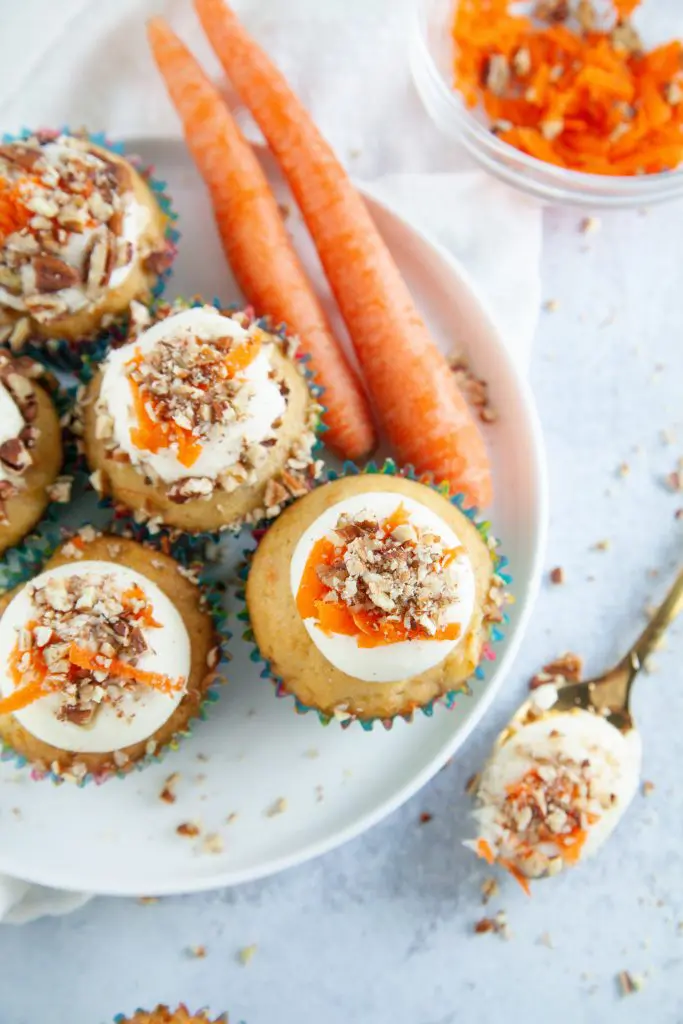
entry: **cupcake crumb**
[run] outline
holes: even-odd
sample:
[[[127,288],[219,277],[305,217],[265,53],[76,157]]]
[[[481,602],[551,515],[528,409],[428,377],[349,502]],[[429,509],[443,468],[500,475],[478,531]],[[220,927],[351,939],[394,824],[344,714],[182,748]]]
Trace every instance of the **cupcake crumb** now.
[[[655,788],[655,784],[648,780],[644,780],[642,784],[642,792],[643,796],[647,797],[651,795]]]
[[[600,218],[588,216],[590,217],[584,217],[581,221],[579,227],[580,232],[585,235],[590,234],[594,234],[598,232],[602,226]]]
[[[549,932],[545,931],[540,935],[538,939],[538,943],[550,949],[554,948],[551,936]]]
[[[138,897],[137,901],[139,905],[150,905],[155,904],[159,902],[159,897],[151,896],[142,896]]]
[[[201,959],[205,958],[207,954],[207,948],[203,945],[194,945],[187,948],[186,952],[188,957],[196,959]]]
[[[497,895],[499,891],[499,886],[495,877],[491,876],[482,881],[481,886],[482,903],[486,905],[489,901]]]
[[[475,934],[483,934],[491,932],[499,935],[504,939],[509,940],[512,934],[509,928],[505,911],[501,910],[493,917],[483,917],[479,921],[475,922],[474,929]]]
[[[288,804],[286,798],[280,796],[265,812],[265,816],[271,818],[284,813],[287,809]]]
[[[545,312],[552,313],[557,312],[559,308],[559,301],[556,299],[547,299],[543,304],[543,309]]]
[[[419,820],[420,824],[426,824],[433,820],[434,814],[425,811],[419,814]]]
[[[610,547],[610,543],[609,539],[603,539],[599,541],[592,545],[592,550],[603,552],[607,551]]]
[[[242,966],[247,966],[253,958],[258,948],[257,944],[252,944],[242,948],[238,951],[237,956],[238,961]]]
[[[583,659],[578,655],[572,652],[567,652],[545,666],[529,681],[529,690],[534,690],[546,684],[562,685],[567,682],[580,682],[583,674]]]
[[[303,756],[309,759],[315,759],[319,758],[320,754],[318,748],[310,748],[305,751]]]
[[[232,812],[227,816],[226,821],[227,824],[232,824],[237,820],[238,816],[237,812]]]
[[[625,996],[637,993],[642,989],[644,982],[642,975],[635,975],[626,970],[622,970],[617,976],[617,981],[621,995]]]
[[[210,854],[219,854],[223,852],[224,848],[224,841],[221,835],[217,833],[209,833],[204,839],[202,845],[202,852]]]
[[[550,575],[550,582],[556,585],[562,585],[565,581],[565,576],[564,571],[562,567],[556,567],[551,570]]]

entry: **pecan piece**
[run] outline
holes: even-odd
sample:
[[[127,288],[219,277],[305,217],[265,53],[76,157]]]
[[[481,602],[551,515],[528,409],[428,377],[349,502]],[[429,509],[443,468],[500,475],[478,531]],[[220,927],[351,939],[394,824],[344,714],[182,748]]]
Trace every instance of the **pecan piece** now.
[[[22,440],[18,438],[11,438],[0,445],[0,462],[11,470],[17,473],[21,473],[25,471],[31,463],[31,458],[27,448]]]
[[[51,293],[74,285],[80,282],[80,276],[77,270],[56,256],[46,255],[40,255],[33,258],[32,264],[36,277],[36,289],[42,293]]]
[[[41,155],[39,151],[15,144],[0,145],[0,158],[19,167],[24,170],[30,171]]]
[[[145,270],[155,274],[162,274],[171,265],[173,258],[172,253],[167,249],[162,250],[157,250],[152,252],[144,259],[143,263]]]

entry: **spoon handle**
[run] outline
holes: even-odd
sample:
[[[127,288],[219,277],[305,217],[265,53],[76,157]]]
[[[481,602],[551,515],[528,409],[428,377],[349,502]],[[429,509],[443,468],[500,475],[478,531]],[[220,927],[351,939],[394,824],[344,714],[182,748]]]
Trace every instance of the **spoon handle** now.
[[[675,580],[667,595],[640,636],[622,660],[621,667],[628,667],[631,679],[633,679],[642,666],[648,656],[655,648],[669,625],[683,609],[683,570],[681,570]]]

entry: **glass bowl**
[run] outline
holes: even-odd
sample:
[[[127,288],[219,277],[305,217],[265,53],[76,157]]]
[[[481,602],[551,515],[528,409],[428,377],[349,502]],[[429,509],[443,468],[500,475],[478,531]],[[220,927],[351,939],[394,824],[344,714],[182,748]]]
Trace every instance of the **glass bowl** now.
[[[671,200],[683,195],[683,167],[663,173],[615,177],[584,173],[551,165],[518,150],[498,138],[490,130],[484,114],[467,108],[452,84],[453,70],[453,50],[450,31],[457,0],[416,0],[415,22],[412,33],[410,59],[415,85],[430,116],[442,132],[458,140],[479,164],[495,176],[525,193],[549,202],[592,208],[636,207]],[[681,36],[681,0],[645,0],[633,20],[648,47]]]

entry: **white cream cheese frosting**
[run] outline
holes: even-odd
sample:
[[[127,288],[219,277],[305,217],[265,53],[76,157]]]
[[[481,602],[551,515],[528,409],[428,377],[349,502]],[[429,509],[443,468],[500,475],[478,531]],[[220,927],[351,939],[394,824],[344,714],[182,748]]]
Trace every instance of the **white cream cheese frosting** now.
[[[613,832],[637,791],[641,765],[641,740],[634,728],[623,734],[597,713],[581,709],[553,713],[554,687],[550,686],[538,691],[539,717],[526,723],[512,723],[509,736],[496,747],[482,774],[477,791],[477,807],[475,811],[479,840],[484,840],[497,858],[509,861],[530,878],[551,874],[594,854]],[[526,799],[512,807],[518,785],[525,777],[533,780],[529,801],[530,813],[522,809]],[[570,849],[578,828],[582,833],[577,856],[564,857],[563,850]],[[576,795],[556,802],[553,793],[571,791]],[[537,787],[540,793],[539,803],[533,794]],[[477,840],[467,844],[477,850]]]
[[[476,593],[474,571],[469,557],[463,548],[453,560],[449,569],[457,585],[457,598],[447,610],[446,622],[461,625],[459,638],[450,640],[414,639],[368,648],[359,647],[356,636],[325,633],[315,618],[304,618],[304,625],[312,641],[327,660],[337,669],[359,680],[375,683],[395,683],[423,673],[437,665],[455,649],[466,633],[473,613]],[[440,516],[419,502],[398,492],[368,492],[348,498],[325,510],[303,533],[293,552],[290,565],[290,585],[295,601],[306,565],[315,543],[332,532],[342,514],[353,515],[369,511],[381,520],[389,518],[401,505],[414,526],[428,530],[440,538],[446,548],[461,548],[461,543],[455,532]]]
[[[16,403],[5,386],[0,382],[0,444],[19,436],[24,426],[24,418]],[[12,479],[12,475],[5,468],[0,460],[0,480]]]
[[[131,439],[131,431],[138,425],[127,366],[136,351],[150,353],[160,341],[172,341],[180,345],[195,339],[210,345],[212,341],[229,338],[238,346],[250,342],[251,332],[209,305],[184,310],[156,323],[141,334],[136,341],[111,352],[104,364],[98,409],[105,409],[113,420],[113,442],[137,466],[149,466],[160,479],[169,484],[188,477],[220,478],[238,463],[246,447],[257,445],[274,435],[274,426],[285,412],[286,403],[277,381],[272,376],[271,345],[263,344],[256,357],[233,378],[239,386],[233,401],[234,415],[229,422],[213,422],[201,442],[201,453],[189,468],[179,461],[177,447],[173,445],[153,452],[137,447]]]
[[[50,579],[61,579],[75,576],[92,578],[95,584],[109,576],[122,593],[137,584],[150,606],[153,618],[160,625],[142,630],[149,647],[134,664],[137,669],[183,680],[186,686],[191,664],[191,642],[182,618],[172,601],[147,577],[125,566],[99,561],[84,561],[63,565],[47,571],[36,578],[13,598],[0,619],[0,693],[7,698],[15,689],[8,667],[21,630],[37,615],[32,588],[43,585]],[[13,714],[19,723],[37,739],[63,750],[78,753],[105,753],[121,749],[147,739],[168,721],[186,692],[185,686],[166,693],[147,685],[120,686],[120,695],[115,702],[103,701],[89,724],[81,725],[57,717],[63,700],[58,693],[49,693]]]

